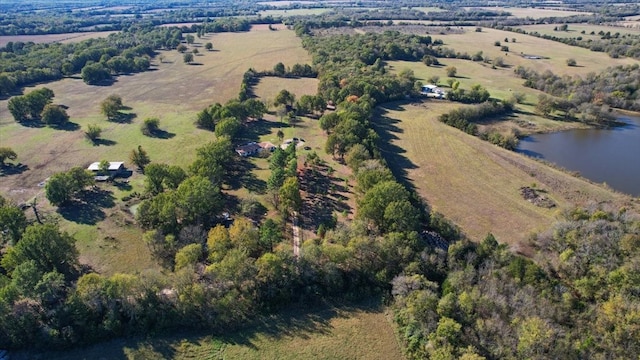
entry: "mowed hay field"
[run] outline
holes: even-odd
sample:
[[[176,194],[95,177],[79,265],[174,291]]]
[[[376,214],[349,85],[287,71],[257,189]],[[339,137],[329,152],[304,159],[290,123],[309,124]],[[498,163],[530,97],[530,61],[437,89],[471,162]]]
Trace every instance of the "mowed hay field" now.
[[[287,67],[297,63],[307,63],[311,60],[293,31],[286,30],[270,31],[263,26],[249,32],[215,34],[199,40],[199,50],[202,55],[195,56],[196,65],[186,65],[177,51],[163,52],[164,62],[154,59],[155,70],[128,76],[119,76],[111,86],[90,86],[78,79],[69,78],[41,85],[52,89],[55,94],[54,103],[66,105],[75,129],[66,130],[26,127],[15,123],[7,109],[7,100],[0,101],[0,145],[11,147],[18,155],[18,161],[27,166],[27,170],[22,173],[1,177],[0,192],[18,203],[25,202],[37,197],[40,210],[73,221],[61,223],[64,229],[77,237],[82,261],[105,273],[116,271],[139,271],[153,266],[138,229],[128,225],[132,218],[127,209],[121,209],[119,199],[128,192],[142,189],[143,176],[135,172],[130,179],[131,190],[104,185],[104,189],[111,192],[110,207],[101,209],[82,221],[76,221],[78,214],[54,213],[55,209],[47,205],[41,183],[56,172],[65,171],[74,166],[86,166],[93,161],[123,161],[131,168],[129,153],[140,144],[147,151],[152,161],[176,164],[186,167],[194,158],[196,149],[214,138],[213,133],[197,129],[193,123],[197,112],[215,102],[223,103],[237,96],[244,71],[251,67],[259,70],[270,69],[281,60]],[[130,123],[109,123],[99,111],[101,101],[111,94],[119,94],[134,117]],[[152,138],[141,135],[140,125],[147,117],[159,117],[160,128],[166,132],[165,138]],[[98,124],[102,129],[102,145],[94,146],[84,138],[84,131],[89,124]],[[214,44],[214,51],[208,52],[202,47],[208,40]]]
[[[467,52],[470,56],[482,50],[483,56],[492,59],[501,56],[507,65],[514,68],[520,65],[541,72],[548,70],[558,75],[579,75],[583,76],[591,72],[599,73],[609,67],[620,65],[629,65],[637,63],[636,59],[624,58],[614,59],[605,53],[599,52],[593,52],[588,49],[568,45],[555,41],[542,39],[532,36],[488,28],[482,28],[482,32],[475,32],[475,27],[471,28],[467,27],[465,33],[459,34],[435,35],[434,39],[442,39],[445,47],[453,49],[458,52]],[[497,41],[509,47],[509,53],[502,52],[500,47],[493,45]],[[521,53],[549,58],[535,60],[522,57]],[[575,59],[578,66],[570,67],[566,65],[566,60],[570,58]],[[506,37],[510,42],[503,42]],[[514,37],[516,42],[511,42]]]
[[[558,212],[569,206],[605,202],[613,202],[617,205],[631,201],[627,196],[615,194],[604,188],[574,177],[536,161],[498,147],[443,124],[437,120],[438,116],[451,110],[451,102],[432,100],[421,104],[393,105],[380,107],[373,123],[383,140],[383,154],[394,171],[412,185],[434,210],[440,212],[462,228],[471,239],[479,241],[491,231],[500,242],[507,243],[526,251],[526,239],[533,232],[547,229],[557,218]],[[535,206],[522,198],[519,192],[521,187],[534,185],[547,192],[546,195],[557,203],[557,208],[547,209]]]
[[[68,352],[47,353],[46,358],[51,360],[110,359],[220,359],[236,360],[263,359],[329,359],[398,360],[404,358],[394,332],[391,315],[379,306],[354,307],[331,307],[319,310],[298,308],[261,320],[260,324],[240,331],[222,336],[209,336],[201,334],[180,334],[148,340],[122,339]],[[11,358],[22,359],[23,353]]]

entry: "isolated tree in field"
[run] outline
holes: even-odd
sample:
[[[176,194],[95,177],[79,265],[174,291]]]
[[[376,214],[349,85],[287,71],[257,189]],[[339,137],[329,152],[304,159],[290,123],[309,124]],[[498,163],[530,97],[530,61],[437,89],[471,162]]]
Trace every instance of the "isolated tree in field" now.
[[[189,44],[193,44],[195,40],[195,37],[193,35],[189,34],[187,35],[186,36],[186,42]]]
[[[213,48],[213,44],[211,42],[207,42],[205,45],[205,49],[208,51],[211,51]]]
[[[42,121],[49,125],[57,126],[61,126],[65,124],[69,121],[69,116],[66,112],[64,108],[59,105],[51,104],[47,104],[42,112],[41,117]]]
[[[194,59],[193,53],[185,53],[183,56],[183,61],[188,64],[192,63]]]
[[[159,119],[154,117],[150,117],[152,118],[146,118],[141,126],[141,130],[144,135],[149,136],[154,136],[159,130]]]
[[[95,143],[100,137],[102,130],[98,125],[93,124],[89,124],[87,129],[85,132],[85,136],[91,141]]]
[[[12,149],[8,147],[0,147],[0,166],[4,166],[6,160],[14,160],[18,157],[17,156],[16,152]]]
[[[187,46],[183,45],[185,44],[181,44],[179,45],[178,45],[176,49],[178,52],[183,53],[187,50]]]
[[[199,54],[199,50],[196,48],[197,49],[193,49],[192,52],[195,56],[196,55]]]
[[[497,57],[493,59],[493,65],[497,67],[504,67],[505,65],[504,59],[501,57]]]
[[[138,145],[137,149],[133,149],[130,154],[129,158],[131,162],[137,166],[140,171],[144,172],[146,166],[151,162],[149,157],[147,153],[141,146],[142,145]]]
[[[571,67],[577,66],[577,62],[574,58],[570,58],[566,60],[566,64]]]
[[[161,55],[158,56],[158,61],[159,59],[160,63],[164,63],[165,56],[161,54]]]
[[[429,82],[434,85],[437,85],[439,81],[440,77],[436,75],[429,77]]]
[[[101,110],[102,114],[106,116],[108,120],[116,119],[119,115],[119,111],[123,108],[123,104],[122,99],[119,95],[113,94],[107,97],[106,99],[101,102]]]
[[[448,66],[446,69],[447,76],[450,77],[456,77],[457,73],[457,68],[453,66]]]
[[[274,105],[276,106],[281,105],[286,105],[291,106],[295,101],[295,95],[291,93],[287,90],[283,88],[277,95],[274,101]]]
[[[280,142],[282,142],[284,137],[284,134],[282,130],[278,130],[276,135],[277,135],[278,138]]]

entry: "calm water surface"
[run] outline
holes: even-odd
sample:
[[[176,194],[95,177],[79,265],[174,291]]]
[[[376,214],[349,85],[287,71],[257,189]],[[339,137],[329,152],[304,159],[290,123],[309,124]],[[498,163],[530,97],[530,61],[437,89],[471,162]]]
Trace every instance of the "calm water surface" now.
[[[578,171],[582,176],[599,183],[605,182],[613,189],[636,196],[640,196],[640,117],[624,115],[619,115],[618,120],[624,121],[628,125],[609,129],[584,129],[545,134],[538,134],[521,139],[517,151],[531,156],[545,159],[569,170]]]

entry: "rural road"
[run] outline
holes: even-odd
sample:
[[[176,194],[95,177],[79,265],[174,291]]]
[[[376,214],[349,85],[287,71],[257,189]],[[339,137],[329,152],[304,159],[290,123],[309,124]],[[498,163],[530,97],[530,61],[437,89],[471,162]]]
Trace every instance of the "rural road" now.
[[[300,254],[300,230],[298,224],[298,216],[297,212],[293,212],[293,254],[295,258],[299,258]]]

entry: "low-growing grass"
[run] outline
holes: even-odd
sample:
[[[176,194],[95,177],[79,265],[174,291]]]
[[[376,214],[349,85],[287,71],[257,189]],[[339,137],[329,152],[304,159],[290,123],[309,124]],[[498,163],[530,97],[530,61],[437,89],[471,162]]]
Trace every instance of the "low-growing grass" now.
[[[535,31],[542,35],[546,35],[564,38],[572,38],[581,37],[585,40],[595,40],[600,39],[603,35],[598,35],[599,31],[605,33],[609,32],[612,36],[616,33],[623,35],[640,35],[640,29],[614,26],[610,26],[591,24],[568,24],[568,31],[557,31],[553,29],[561,26],[558,24],[539,24],[537,25],[526,25],[517,27],[530,33]],[[594,35],[590,34],[594,31]]]
[[[146,150],[152,161],[179,165],[185,168],[194,158],[196,149],[214,138],[213,133],[198,129],[193,125],[196,112],[215,102],[223,103],[237,96],[244,72],[250,68],[262,70],[271,68],[280,61],[289,66],[299,63],[308,63],[310,59],[294,32],[286,29],[271,32],[265,27],[257,27],[249,32],[208,35],[189,48],[198,47],[200,53],[194,60],[201,65],[186,65],[177,51],[161,52],[164,61],[154,60],[155,68],[151,71],[133,75],[119,76],[112,86],[89,86],[76,77],[40,85],[52,89],[55,94],[54,103],[66,105],[73,124],[66,130],[58,130],[45,127],[28,127],[15,123],[7,109],[7,100],[0,101],[0,143],[13,149],[18,155],[18,161],[27,166],[27,170],[21,173],[2,177],[0,192],[18,203],[27,202],[36,197],[42,214],[56,214],[56,209],[46,203],[42,182],[53,174],[78,166],[86,166],[95,160],[122,161],[130,168],[129,153],[140,145]],[[138,263],[134,257],[146,248],[140,242],[141,231],[109,222],[109,214],[119,214],[115,209],[121,204],[120,198],[132,191],[142,191],[143,176],[135,173],[125,191],[106,186],[106,190],[113,191],[114,201],[107,207],[92,209],[95,213],[91,218],[78,220],[78,214],[62,214],[61,228],[77,235],[82,259],[88,264],[104,272],[142,270],[153,265],[143,257]],[[108,122],[100,112],[100,102],[112,93],[120,95],[131,116],[128,122]],[[163,134],[162,138],[144,136],[140,129],[143,119],[158,116]],[[101,143],[96,147],[85,138],[84,131],[91,124],[98,124],[103,130]],[[109,236],[119,240],[120,244],[106,244],[101,248],[101,239]],[[214,51],[209,52],[200,46],[209,41],[214,44]],[[279,90],[278,79],[273,79],[271,85]]]
[[[600,73],[610,66],[635,64],[637,60],[626,58],[613,59],[605,53],[599,52],[593,52],[588,49],[568,45],[555,41],[542,39],[532,36],[506,31],[488,28],[482,28],[482,32],[476,32],[474,28],[466,28],[466,33],[458,34],[437,35],[435,38],[444,40],[444,46],[453,49],[457,52],[466,53],[472,56],[479,51],[483,51],[483,56],[493,60],[498,57],[502,57],[507,66],[514,68],[520,65],[541,72],[548,70],[559,75],[579,75],[583,76],[591,72]],[[501,46],[493,46],[496,41],[509,47],[509,52],[501,51]],[[575,59],[578,66],[567,66],[566,61],[569,57]],[[536,55],[542,57],[541,59],[528,59],[521,56],[521,54]],[[509,42],[504,41],[505,37]],[[516,42],[511,41],[515,38]]]
[[[480,240],[491,231],[500,242],[522,247],[526,252],[526,241],[530,233],[548,228],[554,221],[559,210],[569,206],[605,201],[628,202],[628,197],[619,195],[519,154],[503,149],[439,122],[438,116],[460,105],[444,101],[429,100],[419,104],[392,104],[379,108],[373,122],[382,138],[382,151],[394,173],[417,190],[433,209],[443,214],[461,227],[474,240]],[[559,206],[551,209],[537,207],[522,198],[519,188],[534,184],[543,191]]]
[[[314,78],[289,78],[265,77],[260,79],[259,83],[254,88],[254,94],[269,105],[271,105],[276,96],[281,90],[285,89],[294,94],[298,100],[303,95],[315,95],[317,92],[318,80]]]
[[[212,336],[205,333],[179,333],[168,336],[149,339],[120,339],[82,349],[65,352],[54,352],[43,354],[12,354],[12,358],[48,359],[52,360],[61,359],[199,359],[326,359],[404,359],[395,335],[391,318],[387,310],[380,305],[373,303],[353,306],[326,306],[311,308],[298,306],[276,315],[260,318],[254,325],[243,330],[221,336]]]

